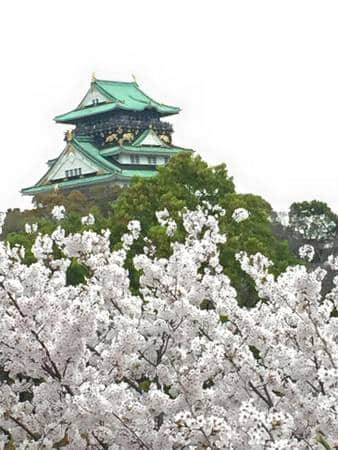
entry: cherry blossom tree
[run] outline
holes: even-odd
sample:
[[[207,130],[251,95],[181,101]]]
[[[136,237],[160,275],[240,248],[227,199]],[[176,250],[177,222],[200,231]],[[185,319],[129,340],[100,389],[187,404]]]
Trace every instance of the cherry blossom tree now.
[[[242,267],[255,281],[260,300],[252,309],[238,307],[235,290],[219,262],[219,245],[227,241],[218,228],[218,216],[225,212],[205,203],[197,209],[182,212],[186,237],[184,242],[172,242],[172,252],[168,258],[159,258],[151,241],[147,240],[143,252],[134,257],[134,265],[140,275],[140,291],[131,291],[125,263],[131,248],[142,232],[139,222],[131,221],[118,250],[111,251],[108,230],[98,234],[90,230],[68,235],[59,227],[51,236],[38,234],[33,250],[37,261],[29,266],[23,264],[23,249],[0,242],[0,449],[140,449],[153,450],[186,449],[332,449],[338,442],[338,324],[336,314],[338,303],[338,277],[332,291],[323,298],[320,294],[325,271],[321,268],[309,273],[304,266],[291,267],[276,279],[270,273],[271,262],[261,254],[249,255],[240,252],[237,258]],[[89,269],[86,282],[77,286],[66,285],[66,271],[73,257]],[[165,211],[158,213],[158,220],[171,237],[176,225]],[[233,221],[244,221],[248,214],[240,210]]]

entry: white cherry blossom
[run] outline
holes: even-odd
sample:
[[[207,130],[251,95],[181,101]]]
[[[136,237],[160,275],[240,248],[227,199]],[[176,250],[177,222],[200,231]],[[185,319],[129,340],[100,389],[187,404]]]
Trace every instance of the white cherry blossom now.
[[[91,213],[89,214],[87,215],[89,216],[85,216],[81,218],[81,223],[87,225],[94,225],[95,223],[95,218]]]
[[[37,262],[28,266],[23,263],[20,249],[0,243],[0,450],[10,441],[18,449],[107,449],[112,450],[245,449],[270,450],[334,448],[338,443],[338,321],[335,311],[338,306],[338,277],[332,291],[322,298],[321,285],[326,272],[321,269],[310,272],[303,266],[290,267],[276,279],[270,272],[272,263],[264,256],[240,253],[236,259],[255,282],[260,301],[250,309],[239,306],[231,280],[224,274],[219,259],[219,245],[226,245],[225,236],[220,233],[217,218],[221,211],[205,204],[194,211],[183,211],[182,219],[186,234],[184,242],[173,241],[169,258],[157,257],[156,249],[135,255],[133,264],[139,275],[139,289],[130,286],[130,276],[126,266],[130,250],[142,232],[139,222],[132,221],[122,239],[122,250],[111,251],[108,230],[98,234],[91,231],[66,235],[60,227],[50,237],[38,234],[33,249]],[[73,257],[88,268],[86,283],[76,286],[67,285],[67,270]],[[170,216],[159,215],[164,227],[170,226]],[[61,259],[53,258],[53,249],[60,248]]]
[[[299,255],[301,258],[306,260],[310,262],[311,261],[313,260],[315,254],[315,250],[313,246],[308,244],[305,244],[299,248]]]
[[[239,223],[247,219],[248,219],[249,215],[250,215],[248,211],[244,208],[239,208],[235,209],[232,215],[232,217],[235,222]]]
[[[2,233],[2,229],[5,222],[6,217],[6,213],[4,212],[0,212],[0,234]]]
[[[56,205],[52,210],[51,215],[58,221],[64,219],[65,215],[65,207],[62,205]]]

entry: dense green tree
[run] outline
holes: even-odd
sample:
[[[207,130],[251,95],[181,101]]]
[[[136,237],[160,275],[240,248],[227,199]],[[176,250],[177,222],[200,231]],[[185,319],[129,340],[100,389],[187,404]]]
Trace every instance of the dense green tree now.
[[[25,251],[24,262],[29,265],[30,264],[36,261],[31,249],[34,243],[36,236],[35,234],[28,234],[22,231],[20,232],[15,232],[9,233],[6,237],[7,242],[12,246],[17,246],[24,247]]]
[[[142,223],[148,230],[148,225],[154,225],[155,212],[167,207],[172,214],[176,215],[183,207],[194,208],[198,204],[199,200],[195,193],[199,190],[205,199],[214,203],[226,194],[230,192],[234,192],[234,184],[232,178],[228,176],[227,170],[224,163],[215,167],[209,167],[199,156],[193,157],[189,154],[185,154],[181,153],[171,159],[168,165],[164,167],[158,167],[158,176],[148,179],[140,178],[135,180],[127,190],[123,191],[114,204],[113,207],[115,217],[119,219],[123,218],[127,221],[133,218],[138,218],[142,217]]]
[[[180,154],[171,160],[167,166],[159,169],[159,173],[157,177],[150,179],[139,179],[134,181],[129,188],[123,191],[113,206],[112,243],[118,242],[118,238],[126,231],[126,226],[129,221],[136,218],[141,222],[142,230],[153,242],[157,248],[160,256],[166,256],[170,251],[170,244],[163,228],[158,224],[155,213],[166,208],[180,226],[180,213],[184,207],[191,209],[195,208],[202,199],[221,206],[226,210],[226,214],[221,220],[221,229],[226,233],[228,241],[221,254],[221,261],[234,283],[239,295],[239,301],[244,304],[251,305],[255,303],[257,299],[256,292],[251,279],[243,273],[234,255],[243,249],[251,254],[260,252],[271,258],[274,263],[273,273],[278,274],[287,266],[298,261],[290,252],[287,242],[274,237],[269,219],[272,211],[271,206],[259,196],[235,193],[233,181],[228,175],[225,164],[210,168],[201,158],[185,154]],[[246,208],[251,214],[245,222],[239,224],[234,221],[232,217],[233,212],[239,208]],[[178,226],[176,237],[183,238],[182,227]],[[135,247],[135,251],[139,251],[144,244],[141,240]],[[137,288],[137,274],[133,274],[132,282]]]
[[[211,167],[199,157],[181,153],[171,159],[165,167],[159,167],[157,177],[148,178],[135,178],[128,188],[122,189],[114,187],[103,192],[100,188],[88,194],[73,192],[67,195],[61,192],[36,196],[35,201],[39,207],[20,216],[20,229],[10,233],[7,225],[7,238],[11,245],[25,245],[27,262],[35,260],[29,249],[35,237],[34,233],[29,235],[24,232],[24,218],[29,223],[37,222],[41,233],[50,233],[60,224],[51,217],[50,212],[55,205],[64,205],[67,212],[66,217],[60,223],[67,233],[73,233],[87,228],[81,221],[82,216],[91,213],[95,216],[94,230],[99,231],[104,228],[110,228],[112,246],[120,246],[120,237],[126,232],[128,221],[135,219],[141,221],[142,233],[148,236],[156,246],[159,256],[167,256],[171,250],[169,240],[164,229],[157,221],[156,212],[167,209],[178,225],[175,238],[183,240],[185,231],[181,225],[181,213],[184,208],[193,209],[204,200],[214,205],[218,204],[226,210],[225,216],[221,218],[220,224],[222,231],[226,233],[228,242],[221,252],[221,260],[227,273],[233,281],[238,292],[240,302],[247,305],[253,305],[257,298],[255,289],[251,280],[241,269],[235,257],[236,253],[243,250],[253,254],[259,251],[269,257],[274,263],[273,271],[277,274],[296,261],[289,250],[287,242],[276,238],[272,231],[270,220],[272,210],[270,205],[259,196],[235,193],[234,181],[228,174],[225,164]],[[86,269],[78,266],[77,262],[73,261],[67,275],[69,284],[77,284],[85,279]],[[242,223],[236,223],[232,217],[234,211],[239,208],[246,208],[251,215]],[[129,263],[134,253],[142,250],[145,243],[140,239],[135,245],[129,257]],[[137,291],[138,285],[138,275],[134,270],[131,274],[132,287]]]
[[[338,256],[338,216],[326,203],[316,200],[310,201],[296,202],[291,205],[289,212],[289,225],[282,225],[276,220],[273,225],[275,234],[281,239],[286,239],[292,252],[297,256],[299,253],[299,249],[306,245],[310,244],[314,251],[312,260],[304,262],[310,270],[314,270],[318,267],[325,267],[327,274],[322,284],[323,294],[329,292],[333,287],[333,281],[336,275],[336,271],[332,270],[326,263],[330,255]]]
[[[251,280],[247,275],[243,273],[235,257],[237,253],[244,250],[250,254],[254,254],[259,252],[270,258],[274,264],[270,271],[276,275],[282,272],[288,265],[297,263],[298,261],[292,254],[289,248],[287,241],[279,239],[273,234],[270,219],[272,211],[271,206],[265,200],[258,196],[250,194],[238,194],[234,193],[225,195],[223,199],[220,199],[219,204],[226,210],[226,214],[222,221],[227,238],[227,243],[224,247],[221,254],[221,260],[227,273],[233,281],[238,292],[240,302],[250,305],[256,302],[256,292]],[[232,218],[232,214],[238,208],[244,208],[250,212],[249,218],[240,223],[236,223]]]
[[[67,285],[71,285],[75,286],[81,283],[84,283],[87,276],[88,276],[89,272],[87,268],[83,264],[79,263],[77,259],[73,258],[69,267],[68,268],[66,273]]]
[[[326,203],[316,200],[308,201],[296,202],[291,205],[289,213],[290,228],[297,234],[301,235],[304,239],[311,240],[320,241],[332,239],[337,229],[338,217]]]

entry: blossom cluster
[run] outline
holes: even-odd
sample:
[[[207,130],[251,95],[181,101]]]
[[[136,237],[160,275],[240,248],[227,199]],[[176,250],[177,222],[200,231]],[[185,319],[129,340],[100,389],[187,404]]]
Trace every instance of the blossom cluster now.
[[[38,230],[38,225],[36,223],[30,224],[26,223],[25,226],[25,231],[27,234],[36,233]]]
[[[235,209],[232,215],[233,220],[238,223],[239,223],[245,220],[249,217],[249,213],[246,209],[242,208],[238,208],[236,209]]]
[[[95,218],[92,214],[88,214],[88,216],[85,216],[81,218],[81,220],[82,224],[87,225],[94,225],[95,223]]]
[[[138,221],[132,221],[122,239],[122,249],[112,251],[107,229],[98,234],[90,230],[68,235],[59,227],[49,236],[38,233],[33,249],[37,262],[28,266],[23,263],[20,249],[0,241],[0,440],[0,449],[9,449],[12,443],[16,449],[106,449],[110,450],[231,449],[277,450],[330,448],[338,444],[338,320],[335,313],[338,307],[338,277],[333,291],[322,297],[321,285],[326,272],[320,269],[310,272],[303,266],[290,267],[276,279],[270,272],[271,263],[264,255],[240,253],[236,259],[255,282],[260,300],[252,309],[239,307],[234,289],[219,260],[220,245],[226,245],[226,238],[220,231],[217,217],[225,212],[205,203],[195,211],[183,211],[182,221],[186,234],[184,242],[173,241],[169,258],[157,257],[156,251],[137,254],[132,262],[139,275],[140,290],[131,289],[126,263],[135,241],[140,238],[141,228]],[[67,269],[74,257],[88,269],[87,282],[74,286],[67,285]],[[172,233],[173,223],[165,211],[158,214],[159,222]],[[65,212],[57,210],[58,218]]]
[[[0,234],[2,233],[2,229],[5,222],[6,217],[6,213],[2,212],[0,212]]]
[[[301,258],[306,260],[310,262],[312,261],[315,255],[315,251],[313,246],[308,244],[305,244],[299,248],[299,255]]]
[[[54,219],[58,221],[64,219],[65,215],[65,207],[62,205],[57,205],[55,206],[54,206],[51,213]]]

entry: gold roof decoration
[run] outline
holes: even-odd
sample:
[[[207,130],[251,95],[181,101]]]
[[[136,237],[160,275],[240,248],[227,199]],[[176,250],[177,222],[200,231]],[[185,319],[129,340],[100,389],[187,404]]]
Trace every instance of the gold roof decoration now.
[[[65,138],[67,142],[73,141],[72,140],[74,136],[73,131],[73,130],[67,130],[65,134]]]

